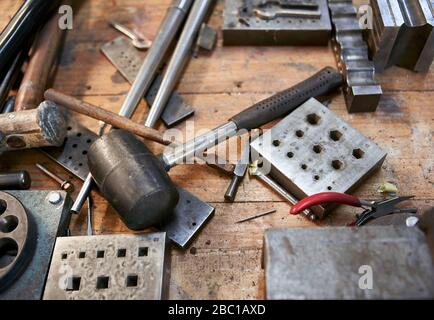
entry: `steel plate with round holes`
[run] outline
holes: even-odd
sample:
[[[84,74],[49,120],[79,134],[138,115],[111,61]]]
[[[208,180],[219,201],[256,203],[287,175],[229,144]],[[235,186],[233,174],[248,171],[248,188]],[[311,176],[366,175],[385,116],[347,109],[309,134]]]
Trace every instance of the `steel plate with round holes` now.
[[[32,255],[31,244],[35,242],[33,230],[29,218],[23,205],[14,197],[4,192],[0,192],[0,291],[13,282],[21,273],[29,262]]]

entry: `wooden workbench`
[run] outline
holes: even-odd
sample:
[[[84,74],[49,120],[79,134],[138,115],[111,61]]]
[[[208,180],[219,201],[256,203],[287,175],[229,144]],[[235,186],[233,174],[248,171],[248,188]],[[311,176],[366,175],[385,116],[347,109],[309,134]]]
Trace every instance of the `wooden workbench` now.
[[[288,215],[289,205],[273,192],[253,178],[247,177],[241,186],[234,204],[224,203],[223,196],[229,181],[228,177],[204,165],[180,165],[171,171],[171,176],[176,183],[216,207],[215,215],[187,251],[172,249],[170,299],[255,299],[264,297],[264,276],[261,267],[262,240],[264,231],[269,228],[312,227],[316,225],[302,218]],[[434,158],[432,154],[434,146],[434,68],[425,76],[402,69],[393,67],[378,78],[385,93],[377,113],[361,114],[347,114],[342,94],[333,97],[329,105],[332,110],[386,150],[388,156],[382,168],[371,176],[356,192],[358,196],[368,199],[379,198],[377,190],[381,182],[390,181],[398,186],[400,194],[417,196],[411,205],[424,209],[434,205]],[[220,31],[218,46],[211,54],[202,53],[190,62],[177,89],[188,103],[195,107],[194,130],[212,129],[249,105],[278,91],[288,88],[328,65],[336,66],[331,49],[326,47],[222,47]],[[99,50],[102,44],[120,35],[106,24],[109,18],[115,17],[140,31],[150,39],[154,38],[170,0],[93,0],[84,2],[74,16],[74,28],[68,35],[53,86],[57,89],[117,113],[130,86]],[[56,189],[57,185],[38,171],[34,164],[41,161],[64,178],[69,174],[39,152],[35,150],[5,154],[0,157],[0,170],[24,169],[29,171],[33,180],[32,189]],[[129,232],[99,193],[94,192],[95,205],[94,218],[95,234]],[[344,225],[352,220],[357,209],[341,206],[320,225]],[[18,7],[19,0],[2,0],[0,6],[0,28],[4,27]],[[72,236],[86,234],[86,213],[80,215],[74,218],[71,225]],[[242,224],[234,224],[237,220],[271,208],[278,210],[275,214]],[[223,5],[219,1],[210,20],[211,25],[221,30]],[[149,108],[143,102],[133,119],[142,122]],[[98,122],[79,116],[83,124],[95,130]],[[76,189],[80,189],[81,181],[73,179]],[[177,127],[186,131],[186,123]],[[165,130],[160,123],[159,130]],[[162,150],[155,146],[154,151]]]

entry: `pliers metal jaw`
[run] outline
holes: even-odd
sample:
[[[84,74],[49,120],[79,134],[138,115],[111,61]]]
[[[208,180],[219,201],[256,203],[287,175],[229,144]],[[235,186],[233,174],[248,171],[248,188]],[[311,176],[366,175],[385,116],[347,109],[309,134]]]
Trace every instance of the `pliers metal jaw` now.
[[[401,197],[396,197],[388,199],[381,201],[372,202],[368,207],[362,214],[358,215],[354,226],[360,226],[365,225],[368,221],[392,214],[397,213],[417,213],[417,208],[407,208],[399,209],[395,206],[400,203],[408,200],[414,198],[414,196],[403,196]]]
[[[396,208],[396,205],[412,198],[415,196],[408,196],[396,197],[379,201],[370,201],[362,200],[354,196],[342,193],[330,192],[324,192],[305,198],[292,207],[290,213],[293,214],[297,214],[302,211],[311,207],[328,203],[333,203],[344,204],[356,207],[361,207],[366,209],[361,214],[357,216],[357,221],[353,224],[356,226],[361,226],[365,224],[370,220],[375,219],[395,213],[417,213],[417,208],[408,208],[400,209]]]

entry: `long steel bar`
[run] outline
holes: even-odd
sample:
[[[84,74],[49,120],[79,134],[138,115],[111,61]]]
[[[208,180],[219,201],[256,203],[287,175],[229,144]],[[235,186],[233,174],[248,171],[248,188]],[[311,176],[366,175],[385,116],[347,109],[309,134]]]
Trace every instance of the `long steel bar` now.
[[[178,31],[192,3],[192,0],[174,0],[169,8],[156,36],[151,47],[129,92],[118,115],[130,118],[152,83],[155,75],[163,60],[164,56]],[[72,207],[71,211],[75,213],[79,213],[89,195],[93,185],[93,179],[90,173],[86,179]]]
[[[187,61],[193,47],[197,35],[209,9],[214,0],[202,0],[200,1],[195,1],[192,8],[176,48],[166,71],[158,92],[150,111],[146,120],[145,125],[149,127],[154,127],[165,107],[173,91]]]

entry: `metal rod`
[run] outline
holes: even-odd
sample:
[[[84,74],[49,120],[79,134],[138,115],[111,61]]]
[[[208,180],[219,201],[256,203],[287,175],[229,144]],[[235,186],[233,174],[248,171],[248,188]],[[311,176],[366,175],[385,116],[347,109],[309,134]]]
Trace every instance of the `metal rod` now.
[[[119,115],[130,118],[152,83],[154,79],[155,75],[163,60],[164,56],[178,31],[192,3],[192,0],[173,0],[159,29],[159,31],[151,46],[135,80],[120,110]],[[79,213],[91,190],[94,182],[91,174],[89,174],[86,179],[71,209],[73,213]]]
[[[167,170],[178,164],[182,163],[189,160],[198,154],[198,155],[203,154],[204,151],[209,148],[215,146],[226,139],[236,135],[238,131],[237,126],[234,122],[231,121],[211,131],[193,139],[180,146],[166,150],[161,157],[161,161],[162,160]]]
[[[168,66],[158,92],[146,120],[145,125],[149,127],[154,127],[165,107],[172,93],[186,63],[193,47],[196,38],[202,24],[210,7],[214,0],[202,0],[200,1],[195,1],[192,8],[171,60]]]
[[[0,74],[4,73],[4,68],[12,62],[21,50],[26,49],[29,40],[33,38],[33,36],[46,21],[50,14],[55,11],[59,4],[60,0],[53,0],[49,1],[43,0],[29,0],[25,1],[20,1],[22,4],[7,25],[0,33]]]
[[[156,73],[161,64],[168,49],[179,29],[192,3],[192,0],[174,0],[165,17],[159,29],[159,31],[151,46],[135,80],[121,108],[119,115],[130,118],[152,83]]]
[[[6,100],[6,101],[3,105],[0,111],[0,115],[2,113],[9,113],[14,111],[14,106],[16,97],[14,96],[9,96]]]
[[[84,182],[80,191],[71,209],[71,212],[75,214],[79,214],[84,204],[84,203],[88,197],[94,184],[93,178],[91,174],[89,174]]]
[[[38,163],[36,163],[36,167],[42,171],[45,174],[57,182],[57,183],[61,184],[65,181],[50,171],[42,165]]]
[[[87,234],[88,236],[92,236],[93,234],[93,224],[92,220],[93,216],[92,212],[93,206],[93,202],[91,196],[89,196],[87,202],[88,202],[87,219]]]
[[[36,167],[42,171],[45,174],[51,178],[59,184],[62,190],[64,190],[68,192],[72,192],[74,191],[74,187],[72,183],[68,180],[64,180],[52,172],[42,165],[38,163],[36,163]]]
[[[272,209],[267,211],[266,211],[251,217],[247,218],[244,219],[236,222],[237,223],[241,223],[249,221],[265,216],[276,212],[277,211],[276,209]]]
[[[11,88],[16,80],[20,71],[20,69],[26,56],[26,52],[25,51],[21,51],[15,58],[10,67],[7,71],[3,76],[0,83],[0,108],[1,108],[7,99]]]

